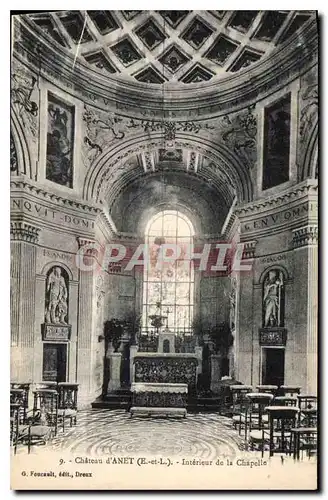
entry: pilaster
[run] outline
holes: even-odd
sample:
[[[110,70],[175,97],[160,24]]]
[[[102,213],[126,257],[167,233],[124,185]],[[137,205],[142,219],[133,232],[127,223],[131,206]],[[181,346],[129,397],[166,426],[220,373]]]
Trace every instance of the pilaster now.
[[[30,382],[33,380],[33,360],[34,338],[35,296],[36,260],[36,244],[38,240],[40,229],[33,225],[18,221],[13,221],[11,224],[11,323],[12,327],[11,334],[11,344],[12,348],[11,355],[11,380]]]
[[[88,405],[94,398],[94,379],[92,371],[92,354],[94,327],[94,313],[93,308],[94,286],[94,277],[95,273],[93,269],[95,256],[93,251],[89,247],[95,243],[93,239],[77,238],[79,249],[88,246],[85,253],[83,259],[85,266],[90,266],[90,270],[79,270],[79,297],[78,312],[77,359],[77,379],[79,383],[79,402],[81,406]]]
[[[318,227],[315,225],[307,225],[293,231],[293,247],[299,258],[298,261],[306,267],[307,284],[306,285],[306,338],[304,344],[304,348],[306,351],[306,387],[303,388],[309,394],[317,395],[317,387],[318,367],[317,359],[318,355],[317,338],[318,334],[317,330],[318,318]]]

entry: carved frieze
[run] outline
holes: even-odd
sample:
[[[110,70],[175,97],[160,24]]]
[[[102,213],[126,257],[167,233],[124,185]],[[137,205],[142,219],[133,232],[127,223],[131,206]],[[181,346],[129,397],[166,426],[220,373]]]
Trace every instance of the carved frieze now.
[[[11,173],[18,173],[18,164],[17,153],[14,141],[11,133],[10,136],[10,169]]]
[[[83,120],[85,124],[84,149],[85,150],[84,159],[88,164],[93,162],[103,151],[106,145],[115,139],[122,139],[125,137],[124,124],[124,119],[111,112],[104,113],[91,107],[86,104],[83,115]]]
[[[196,358],[184,358],[162,357],[159,355],[155,358],[146,356],[135,358],[135,381],[138,382],[161,383],[184,383],[190,386],[196,386],[196,371],[198,362]]]
[[[248,167],[252,167],[256,160],[256,150],[257,120],[254,112],[255,104],[246,110],[236,114],[226,116],[221,120],[222,128],[221,134],[223,142],[229,146],[233,151]]]
[[[170,392],[158,392],[147,391],[143,392],[133,392],[133,406],[142,407],[158,407],[167,408],[171,407],[176,408],[185,408],[187,404],[187,394]]]
[[[306,142],[308,138],[308,134],[314,124],[318,119],[318,71],[316,67],[315,67],[303,77],[301,81],[300,102],[300,127],[299,131],[300,135],[300,142],[302,143]]]
[[[312,138],[312,135],[318,123],[318,71],[317,67],[315,67],[305,75],[301,80],[301,87],[299,95],[299,106],[300,110],[299,121],[299,136],[298,163],[302,169],[302,173],[303,179],[313,173],[308,171],[309,165],[305,165],[308,148]]]

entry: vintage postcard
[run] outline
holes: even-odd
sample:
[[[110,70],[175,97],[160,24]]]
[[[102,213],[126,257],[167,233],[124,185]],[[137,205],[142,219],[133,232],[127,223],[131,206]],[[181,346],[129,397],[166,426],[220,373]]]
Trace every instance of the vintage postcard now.
[[[317,362],[318,284],[318,19],[317,11],[110,10],[24,11],[11,16],[11,127],[10,137],[11,251],[11,353],[10,420],[11,489],[20,490],[314,490],[318,488]]]

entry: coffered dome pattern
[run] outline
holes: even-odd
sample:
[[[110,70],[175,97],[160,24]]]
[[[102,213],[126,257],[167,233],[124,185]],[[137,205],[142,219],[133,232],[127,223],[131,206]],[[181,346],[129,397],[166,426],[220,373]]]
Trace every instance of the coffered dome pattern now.
[[[40,29],[80,60],[87,63],[104,74],[119,75],[142,82],[160,84],[170,81],[186,84],[205,81],[235,73],[255,63],[268,55],[287,40],[305,23],[316,14],[312,11],[58,11],[27,15],[35,24],[35,31]]]

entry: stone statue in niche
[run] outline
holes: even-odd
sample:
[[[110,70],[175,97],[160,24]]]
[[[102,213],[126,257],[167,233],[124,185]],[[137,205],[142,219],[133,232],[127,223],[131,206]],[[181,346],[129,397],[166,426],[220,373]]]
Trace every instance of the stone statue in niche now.
[[[56,265],[51,271],[48,276],[46,286],[46,295],[47,303],[45,315],[45,323],[67,325],[68,299],[68,292],[64,276],[62,274],[62,269]]]
[[[277,270],[270,270],[264,281],[263,296],[264,325],[264,327],[279,327],[283,326],[284,316],[284,296],[283,292],[284,288],[282,272]]]

